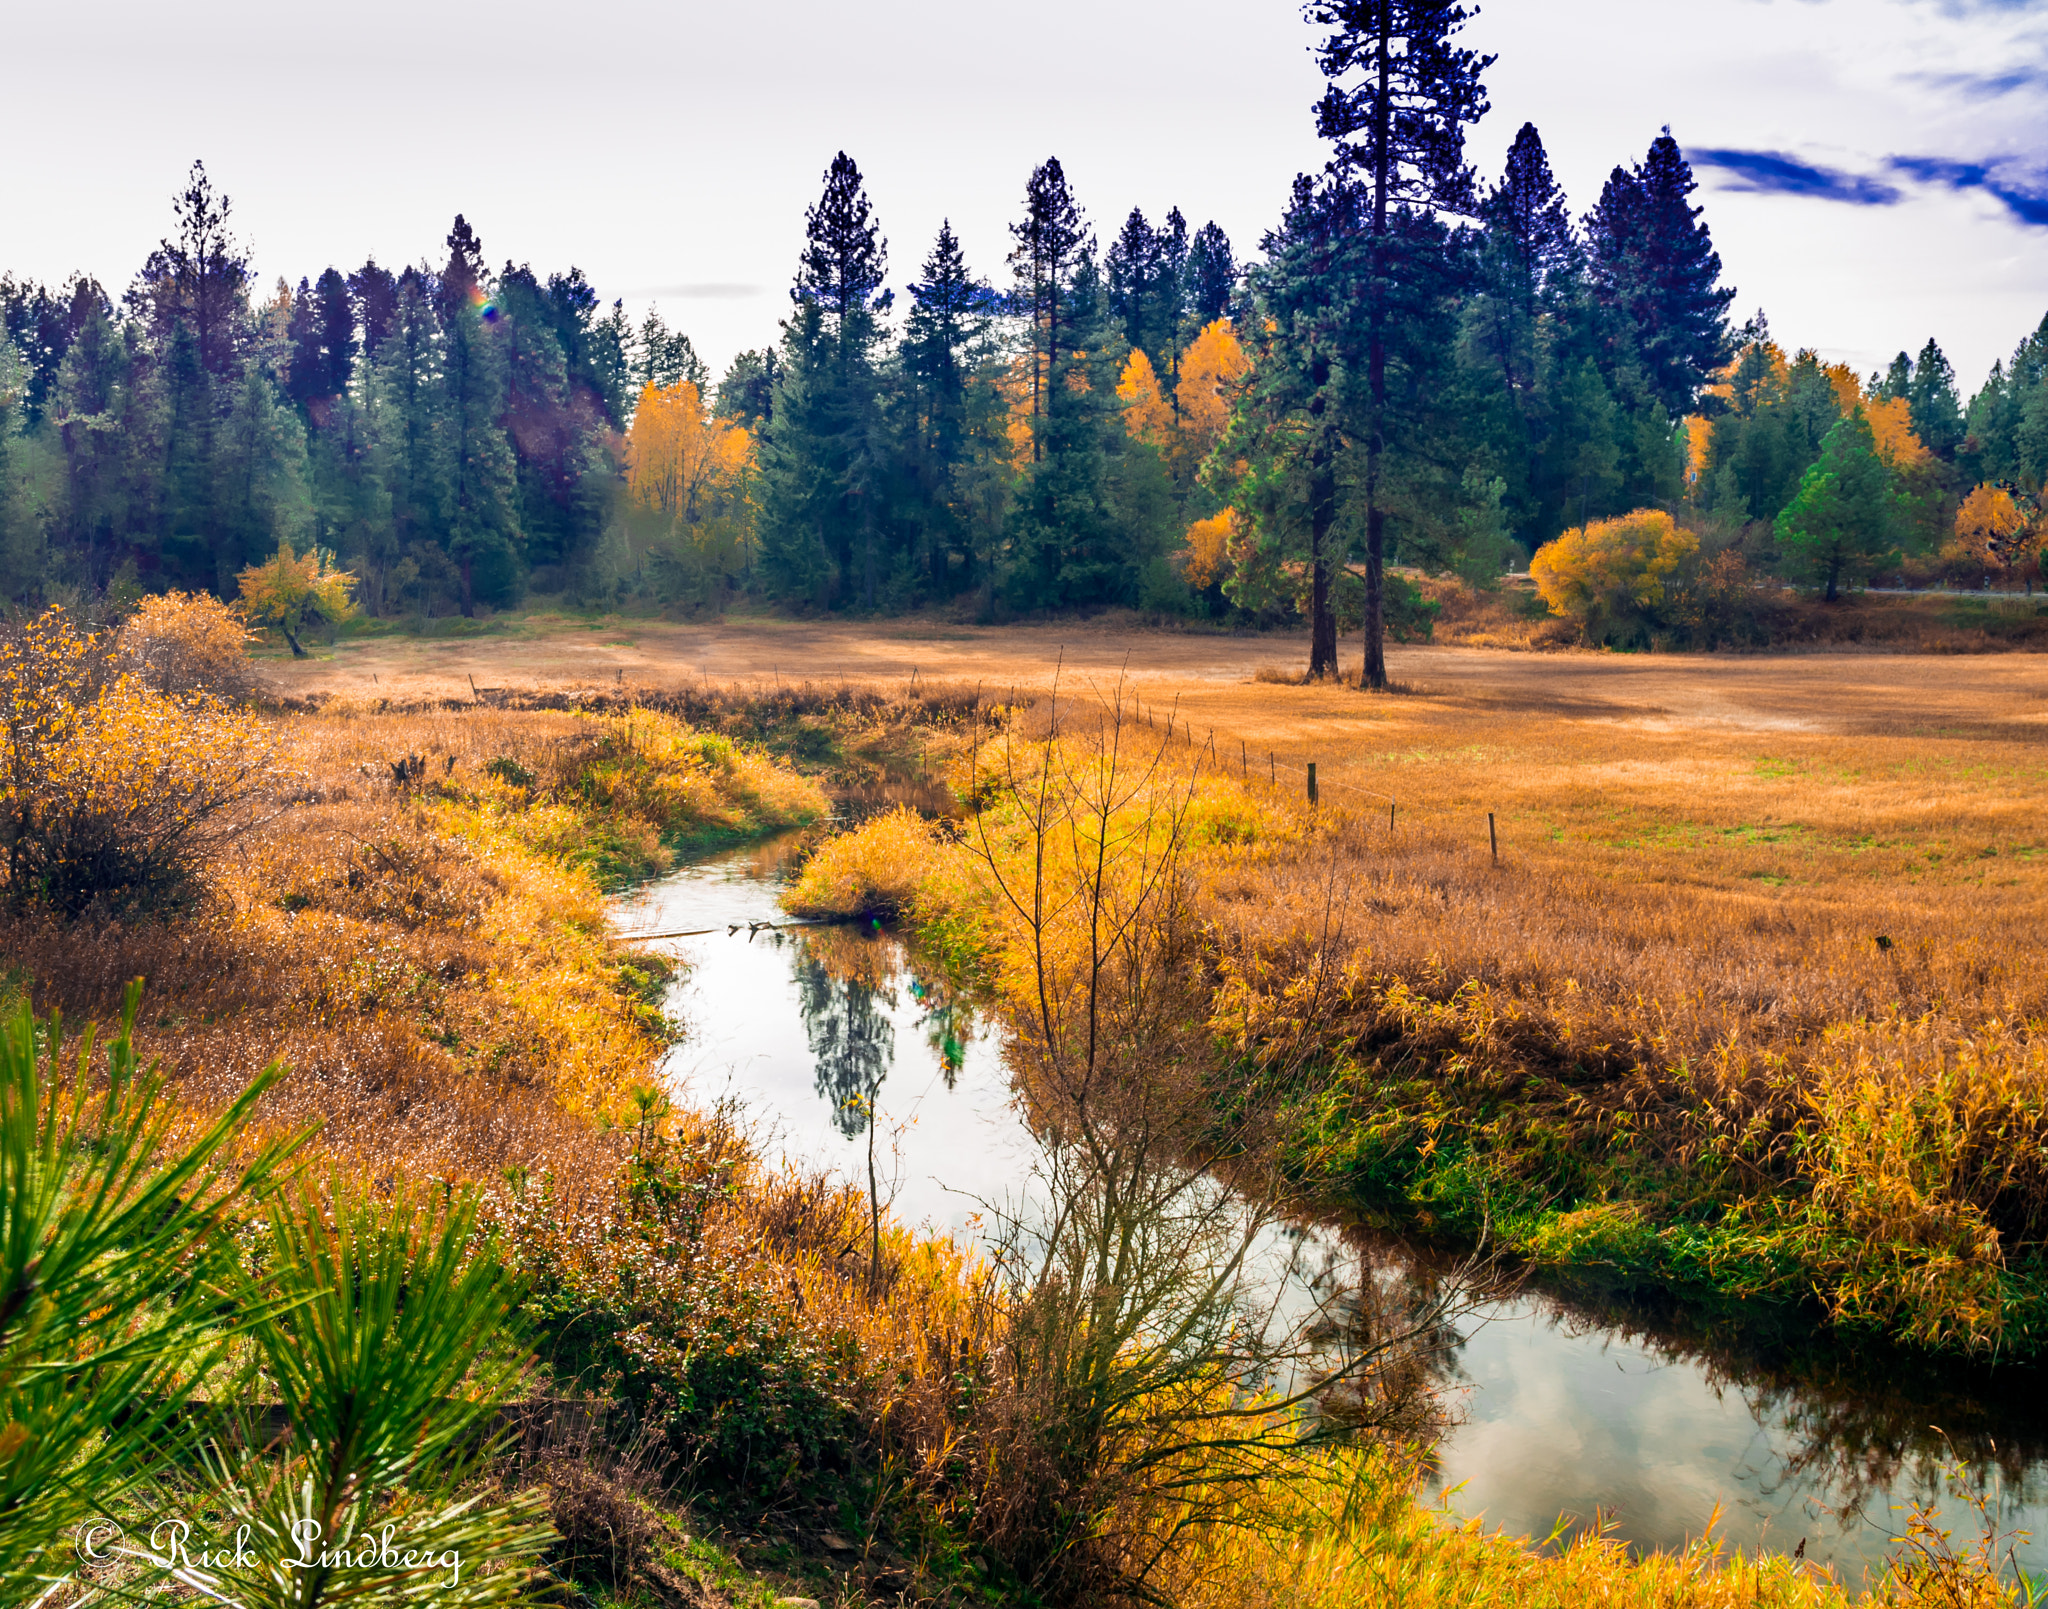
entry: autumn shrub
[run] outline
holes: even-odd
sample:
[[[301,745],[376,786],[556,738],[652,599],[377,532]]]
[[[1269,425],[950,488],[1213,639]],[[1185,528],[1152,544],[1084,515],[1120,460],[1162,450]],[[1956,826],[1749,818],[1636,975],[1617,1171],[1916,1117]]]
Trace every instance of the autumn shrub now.
[[[853,831],[830,838],[808,858],[782,900],[785,908],[800,916],[872,917],[890,921],[933,914],[932,880],[943,868],[957,870],[958,852],[939,828],[906,806],[870,818]]]
[[[1588,641],[1623,646],[1647,646],[1653,633],[1667,624],[1666,605],[1679,571],[1698,550],[1698,537],[1677,526],[1670,515],[1658,510],[1640,509],[1623,516],[1572,528],[1538,550],[1529,567],[1539,592],[1555,616],[1576,620]]]
[[[145,597],[121,627],[116,640],[119,658],[152,691],[175,696],[201,692],[232,701],[246,698],[255,688],[256,680],[246,652],[251,633],[239,612],[209,595],[175,592]]]
[[[0,698],[10,715],[0,742],[0,829],[6,900],[17,910],[38,906],[66,917],[179,908],[192,903],[206,859],[252,826],[252,804],[273,780],[274,750],[261,724],[199,694],[177,699],[149,689],[134,672],[106,669],[103,647],[52,611],[0,642]]]

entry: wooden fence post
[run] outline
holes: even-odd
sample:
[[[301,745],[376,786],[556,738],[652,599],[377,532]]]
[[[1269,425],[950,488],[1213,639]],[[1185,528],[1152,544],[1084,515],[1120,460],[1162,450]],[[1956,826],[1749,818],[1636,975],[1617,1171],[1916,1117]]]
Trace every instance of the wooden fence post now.
[[[1498,865],[1498,846],[1494,812],[1488,812],[1488,821],[1490,849],[1493,862]]]
[[[1307,797],[1310,804],[1314,806],[1318,799],[1316,762],[1307,762]]]

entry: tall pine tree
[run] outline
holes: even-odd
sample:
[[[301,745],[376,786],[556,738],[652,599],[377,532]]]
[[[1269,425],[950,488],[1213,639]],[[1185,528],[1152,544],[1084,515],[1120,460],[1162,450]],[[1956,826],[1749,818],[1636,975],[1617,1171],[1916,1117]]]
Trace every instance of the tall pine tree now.
[[[772,590],[786,599],[819,604],[854,598],[869,609],[877,604],[881,580],[883,457],[879,448],[880,402],[876,357],[891,299],[885,288],[887,249],[856,163],[842,150],[827,169],[822,199],[806,212],[806,242],[791,295],[795,308],[784,326],[784,373],[774,403],[774,427],[764,446],[760,564]]]
[[[1476,207],[1472,172],[1464,157],[1464,129],[1489,110],[1480,75],[1492,61],[1453,43],[1468,16],[1465,6],[1440,0],[1312,0],[1306,15],[1330,30],[1316,52],[1328,86],[1317,108],[1319,132],[1335,145],[1332,170],[1353,176],[1363,188],[1364,279],[1358,290],[1365,348],[1365,570],[1362,687],[1386,687],[1384,569],[1389,433],[1399,396],[1388,384],[1389,350],[1402,322],[1420,303],[1437,299],[1451,265],[1440,215],[1470,214]]]
[[[978,583],[962,478],[976,451],[976,388],[989,389],[980,375],[993,311],[991,290],[969,272],[962,249],[947,219],[909,293],[910,301],[900,353],[907,403],[905,459],[929,584],[943,595]],[[954,554],[963,561],[957,579],[950,568]]]
[[[1651,145],[1643,162],[1631,169],[1615,168],[1586,224],[1594,282],[1602,302],[1619,318],[1626,350],[1621,359],[1639,363],[1647,390],[1673,422],[1696,410],[1702,392],[1733,352],[1726,310],[1737,292],[1719,284],[1721,262],[1699,208],[1688,200],[1698,185],[1668,127]]]

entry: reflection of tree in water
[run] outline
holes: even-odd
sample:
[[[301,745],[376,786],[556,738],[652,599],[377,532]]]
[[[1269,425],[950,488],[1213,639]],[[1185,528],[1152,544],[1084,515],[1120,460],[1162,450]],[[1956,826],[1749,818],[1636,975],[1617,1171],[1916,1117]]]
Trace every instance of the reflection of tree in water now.
[[[1940,1362],[1876,1344],[1831,1338],[1801,1311],[1751,1303],[1740,1308],[1663,1293],[1602,1289],[1589,1282],[1547,1283],[1535,1295],[1544,1321],[1566,1336],[1599,1335],[1642,1347],[1663,1361],[1695,1367],[1716,1394],[1734,1390],[1777,1449],[1778,1467],[1764,1491],[1802,1486],[1824,1500],[1846,1531],[1865,1519],[1898,1521],[1887,1505],[1939,1496],[1951,1470],[1971,1489],[2001,1489],[2007,1502],[2041,1502],[2048,1487],[2048,1399],[2041,1370]],[[1466,1379],[1456,1340],[1440,1350],[1432,1370],[1447,1388]],[[1426,1255],[1409,1264],[1425,1280],[1433,1277]]]
[[[835,1124],[850,1138],[860,1136],[895,1057],[895,1025],[888,1013],[897,1005],[899,981],[919,1008],[915,1031],[921,1034],[939,1066],[947,1089],[952,1090],[977,1027],[972,1005],[954,991],[937,971],[923,972],[898,940],[853,928],[815,930],[795,941],[794,964],[809,1044],[815,1058],[818,1094],[833,1104]]]
[[[850,1139],[864,1133],[895,1054],[895,1027],[886,1010],[894,1004],[893,967],[884,955],[862,955],[847,944],[824,945],[811,941],[796,945],[795,970],[808,1043],[816,1061],[816,1089],[832,1106],[834,1124]],[[859,950],[880,952],[880,941],[856,940]]]

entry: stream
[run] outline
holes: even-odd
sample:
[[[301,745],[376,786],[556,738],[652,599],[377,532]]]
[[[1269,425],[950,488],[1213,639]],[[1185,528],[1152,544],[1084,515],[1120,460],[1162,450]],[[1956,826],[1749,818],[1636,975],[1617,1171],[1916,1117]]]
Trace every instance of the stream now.
[[[1809,1326],[1788,1320],[1783,1334],[1660,1301],[1528,1288],[1467,1313],[1433,1366],[1457,1422],[1439,1440],[1424,1496],[1518,1537],[1601,1524],[1637,1550],[1680,1549],[1718,1514],[1714,1534],[1744,1551],[1803,1552],[1853,1587],[1875,1582],[1912,1505],[1936,1503],[1961,1546],[1975,1541],[1983,1524],[1957,1484],[1982,1494],[2001,1534],[2000,1559],[2036,1578],[2048,1575],[2048,1396],[2040,1372],[1939,1367],[1884,1349],[1817,1342]],[[796,846],[792,837],[711,856],[613,901],[621,934],[719,930],[650,944],[686,963],[664,1006],[687,1032],[663,1068],[672,1086],[700,1105],[730,1099],[767,1153],[830,1169],[866,1189],[870,1164],[898,1219],[942,1231],[973,1234],[985,1205],[1021,1200],[1037,1150],[1015,1110],[996,1032],[894,936],[852,926],[750,930],[749,925],[787,920],[776,900]],[[1333,1245],[1341,1230],[1310,1230]]]

